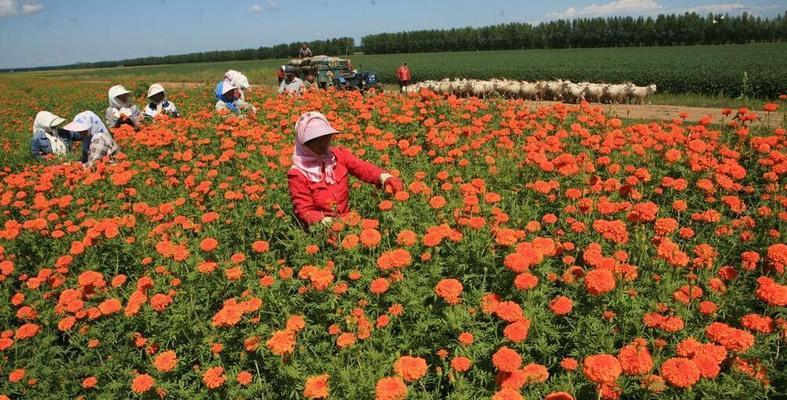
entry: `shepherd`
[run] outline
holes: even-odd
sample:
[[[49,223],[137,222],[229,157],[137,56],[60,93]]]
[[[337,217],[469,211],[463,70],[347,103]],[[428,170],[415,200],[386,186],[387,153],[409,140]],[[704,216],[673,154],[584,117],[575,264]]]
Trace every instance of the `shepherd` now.
[[[401,92],[403,88],[410,85],[411,75],[408,65],[405,61],[400,66],[397,71],[397,77]]]

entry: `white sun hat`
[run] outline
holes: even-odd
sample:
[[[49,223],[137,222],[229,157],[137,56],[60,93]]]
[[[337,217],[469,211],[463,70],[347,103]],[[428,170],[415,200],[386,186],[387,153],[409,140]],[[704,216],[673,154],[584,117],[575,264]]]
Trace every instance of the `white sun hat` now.
[[[164,87],[160,84],[156,83],[151,85],[148,91],[147,96],[149,98],[159,93],[161,93],[165,92],[165,91]]]

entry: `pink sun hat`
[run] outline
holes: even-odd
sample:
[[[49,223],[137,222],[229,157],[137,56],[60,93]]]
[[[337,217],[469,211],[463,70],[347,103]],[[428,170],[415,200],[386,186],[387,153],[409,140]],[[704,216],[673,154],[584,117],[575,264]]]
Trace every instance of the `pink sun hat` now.
[[[332,127],[325,116],[319,112],[311,111],[313,112],[307,112],[301,115],[295,125],[295,128],[298,138],[301,143],[305,143],[313,139],[328,135],[339,133],[339,131]]]

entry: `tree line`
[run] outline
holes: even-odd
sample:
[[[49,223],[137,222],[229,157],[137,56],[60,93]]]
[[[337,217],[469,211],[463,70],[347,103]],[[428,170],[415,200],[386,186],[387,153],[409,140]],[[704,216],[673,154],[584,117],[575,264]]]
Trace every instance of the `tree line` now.
[[[290,43],[264,47],[235,50],[222,50],[190,53],[186,54],[135,58],[116,61],[107,61],[79,63],[62,66],[53,66],[13,69],[15,71],[27,71],[61,69],[96,68],[101,68],[123,66],[138,66],[168,64],[197,63],[202,62],[233,61],[291,58],[296,57],[303,42]],[[337,55],[352,54],[355,50],[355,42],[353,38],[346,37],[323,40],[309,41],[308,45],[314,55],[323,54]]]
[[[700,45],[782,41],[787,40],[787,12],[772,18],[755,17],[746,13],[736,16],[712,14],[703,17],[695,13],[660,15],[653,17],[631,17],[583,18],[545,22],[534,25],[526,23],[511,23],[475,28],[470,27],[439,30],[424,30],[366,35],[362,39],[362,47],[365,54],[409,53],[428,52],[568,48]]]

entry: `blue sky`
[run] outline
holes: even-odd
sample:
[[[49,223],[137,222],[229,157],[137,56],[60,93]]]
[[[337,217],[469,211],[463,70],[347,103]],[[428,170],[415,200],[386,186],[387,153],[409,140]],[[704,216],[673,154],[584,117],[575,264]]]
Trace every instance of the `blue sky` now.
[[[763,0],[726,2],[722,0],[697,1],[677,0],[555,0],[549,1],[499,0],[249,0],[220,1],[200,0],[146,0],[124,1],[88,0],[0,0],[0,68],[67,64],[84,61],[98,61],[223,49],[235,49],[342,36],[360,37],[372,33],[421,29],[487,25],[508,22],[537,22],[560,18],[618,15],[650,15],[683,11],[740,13],[744,11],[757,15],[772,16],[787,10],[787,0]]]

